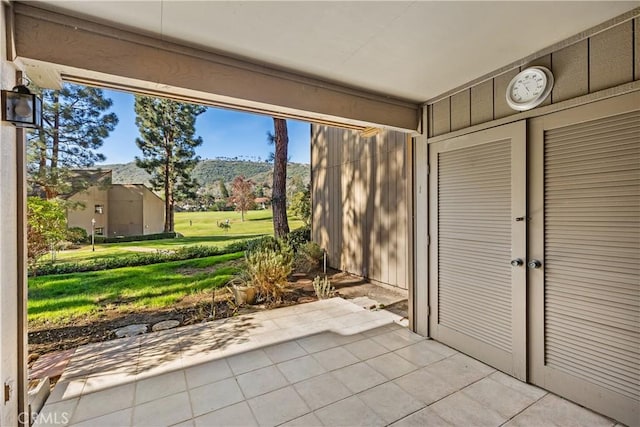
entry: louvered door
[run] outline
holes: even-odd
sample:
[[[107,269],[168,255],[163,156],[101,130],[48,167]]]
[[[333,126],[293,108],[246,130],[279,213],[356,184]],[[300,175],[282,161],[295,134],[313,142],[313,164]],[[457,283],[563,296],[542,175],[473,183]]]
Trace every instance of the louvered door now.
[[[430,145],[430,192],[432,209],[430,219],[431,250],[430,297],[432,312],[430,316],[430,330],[433,337],[485,362],[521,379],[526,379],[526,271],[524,266],[511,266],[511,260],[525,259],[526,221],[515,219],[526,216],[526,169],[525,148],[526,130],[524,121]]]
[[[531,165],[531,190],[530,257],[542,260],[544,266],[529,273],[532,348],[531,381],[543,387],[632,426],[640,423],[640,272],[640,95],[632,94],[565,111],[533,120],[530,125]]]

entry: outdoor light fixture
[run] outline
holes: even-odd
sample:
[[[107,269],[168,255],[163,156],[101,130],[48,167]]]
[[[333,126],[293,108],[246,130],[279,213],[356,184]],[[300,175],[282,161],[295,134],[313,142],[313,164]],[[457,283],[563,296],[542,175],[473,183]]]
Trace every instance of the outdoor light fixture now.
[[[26,85],[19,85],[14,87],[11,91],[7,90],[1,90],[1,97],[2,120],[11,123],[17,127],[24,128],[40,128],[42,125],[42,100],[30,92]]]

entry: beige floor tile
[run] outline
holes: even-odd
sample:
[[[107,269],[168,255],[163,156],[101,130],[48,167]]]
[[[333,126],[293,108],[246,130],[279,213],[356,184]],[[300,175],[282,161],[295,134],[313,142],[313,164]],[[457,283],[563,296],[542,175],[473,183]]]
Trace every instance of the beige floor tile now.
[[[195,427],[195,421],[192,419],[175,424],[174,424],[169,427]]]
[[[80,397],[84,388],[86,380],[84,379],[69,379],[67,380],[59,380],[56,384],[53,390],[47,400],[47,403],[53,403],[74,398],[76,397]]]
[[[419,367],[423,367],[443,359],[449,356],[451,356],[440,352],[433,348],[432,341],[421,341],[395,351],[394,353],[409,361]]]
[[[138,405],[142,403],[154,400],[180,392],[185,391],[186,387],[185,374],[183,370],[180,370],[152,377],[136,382],[135,404]]]
[[[424,404],[415,399],[409,394],[393,383],[385,383],[358,394],[358,397],[378,415],[388,423],[394,422],[424,407]]]
[[[132,418],[133,408],[127,408],[122,410],[84,421],[77,424],[73,424],[72,427],[112,427],[116,426],[121,427],[132,426]]]
[[[218,381],[233,376],[226,360],[224,359],[219,359],[191,366],[185,369],[187,385],[190,388],[194,388],[206,384]]]
[[[195,418],[195,427],[250,427],[258,425],[247,403],[243,401],[239,403],[208,413],[199,417]]]
[[[460,392],[457,392],[431,405],[430,408],[439,416],[446,421],[454,425],[484,427],[498,427],[506,421],[507,417],[502,416],[497,412],[484,406]]]
[[[290,383],[294,383],[325,373],[326,371],[312,356],[308,355],[302,357],[277,364],[278,369],[281,371]]]
[[[459,390],[459,387],[443,379],[428,372],[424,368],[410,373],[395,380],[394,383],[398,385],[404,390],[420,401],[426,404],[430,404],[447,396]]]
[[[446,381],[456,388],[460,389],[478,380],[495,372],[495,369],[465,355],[458,353],[458,354],[426,366],[424,369]]]
[[[365,363],[361,362],[356,364],[348,366],[332,372],[332,374],[350,390],[354,393],[358,393],[387,381],[387,379],[380,373]]]
[[[266,353],[262,350],[254,350],[252,351],[244,352],[227,358],[227,361],[233,373],[237,375],[268,366],[272,364]]]
[[[235,378],[230,378],[213,383],[207,384],[197,388],[188,390],[194,415],[199,416],[242,401],[244,397],[237,383]]]
[[[71,422],[75,423],[107,414],[133,406],[134,400],[135,385],[133,382],[123,385],[102,390],[101,391],[82,395],[72,417]]]
[[[310,413],[290,421],[281,425],[283,427],[318,427],[323,426],[321,422],[314,413]]]
[[[337,402],[323,408],[315,412],[315,414],[325,426],[365,426],[369,427],[386,425],[385,421],[381,418],[356,396],[352,396],[348,398]]]
[[[45,405],[39,414],[34,425],[35,427],[66,426],[71,422],[75,409],[79,401],[79,398],[74,398],[59,402]]]
[[[278,363],[282,362],[303,356],[307,354],[305,350],[298,344],[294,341],[287,341],[282,343],[270,346],[263,349],[267,355],[272,361],[274,363]]]
[[[236,379],[246,399],[253,397],[287,386],[289,383],[279,370],[274,366],[269,366],[267,367],[256,370],[237,376]]]
[[[382,345],[384,347],[391,351],[397,350],[408,346],[417,342],[412,336],[405,334],[400,334],[395,331],[390,331],[370,338]]]
[[[294,385],[294,388],[312,410],[315,410],[332,403],[352,395],[351,391],[330,373],[327,373],[301,382]]]
[[[410,362],[395,354],[391,353],[387,353],[368,360],[365,362],[382,374],[388,379],[393,379],[402,376],[419,368]]]
[[[341,368],[359,362],[359,359],[357,358],[348,351],[342,347],[337,347],[319,352],[313,354],[313,358],[317,360],[323,368],[329,371]]]
[[[612,427],[616,422],[550,393],[549,393],[534,404],[512,419],[505,425],[510,427],[517,426],[535,426],[546,425],[569,426]]]
[[[247,400],[260,426],[274,426],[297,418],[309,412],[309,408],[302,399],[291,386],[290,386]]]
[[[432,427],[449,427],[451,425],[440,417],[430,408],[425,408],[408,416],[393,424],[392,427],[423,427],[427,426]]]
[[[383,354],[388,352],[388,350],[377,342],[370,338],[366,338],[346,345],[343,347],[361,360],[365,360],[376,357]]]
[[[135,406],[133,414],[133,425],[139,427],[165,425],[170,425],[185,421],[193,417],[189,403],[189,396],[186,391]]]
[[[508,419],[512,417],[536,401],[536,399],[531,398],[520,393],[509,387],[495,381],[491,378],[487,377],[463,389],[462,393],[478,402],[484,406],[497,412]]]
[[[513,390],[534,400],[538,400],[548,393],[547,391],[539,388],[535,386],[520,381],[513,377],[507,375],[499,371],[497,371],[488,377],[503,385],[508,387]]]
[[[308,353],[313,353],[325,350],[331,348],[335,347],[339,345],[335,338],[335,333],[326,332],[320,334],[312,335],[301,339],[297,341]]]

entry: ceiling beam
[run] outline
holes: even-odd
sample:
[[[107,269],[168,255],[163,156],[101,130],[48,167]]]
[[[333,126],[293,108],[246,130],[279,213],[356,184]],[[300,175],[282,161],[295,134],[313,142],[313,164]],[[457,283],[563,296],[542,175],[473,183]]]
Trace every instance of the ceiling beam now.
[[[381,127],[411,132],[420,132],[420,105],[355,89],[203,50],[174,43],[19,3],[13,3],[13,36],[16,58],[33,67],[50,67],[67,80],[156,94],[213,105],[357,128]]]

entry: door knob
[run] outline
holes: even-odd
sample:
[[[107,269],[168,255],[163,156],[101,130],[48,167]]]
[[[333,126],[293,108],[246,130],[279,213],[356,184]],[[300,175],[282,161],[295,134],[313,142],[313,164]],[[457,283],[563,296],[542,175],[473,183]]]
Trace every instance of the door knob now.
[[[537,260],[533,259],[535,260],[528,261],[530,262],[526,265],[530,268],[533,269],[537,269],[541,267],[542,265],[541,261]]]
[[[525,262],[521,259],[519,258],[515,259],[514,258],[511,262],[511,265],[514,267],[518,267],[523,265],[524,263]]]

